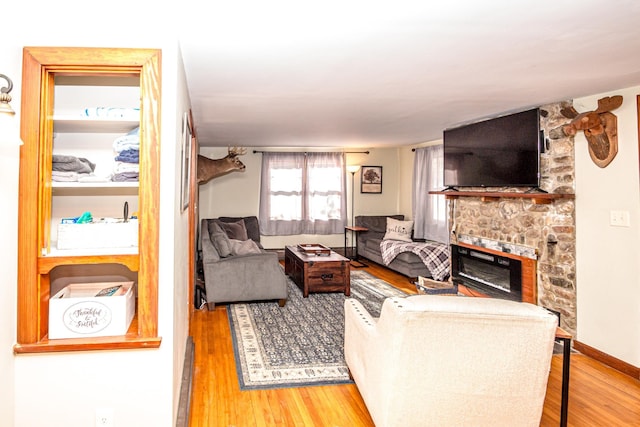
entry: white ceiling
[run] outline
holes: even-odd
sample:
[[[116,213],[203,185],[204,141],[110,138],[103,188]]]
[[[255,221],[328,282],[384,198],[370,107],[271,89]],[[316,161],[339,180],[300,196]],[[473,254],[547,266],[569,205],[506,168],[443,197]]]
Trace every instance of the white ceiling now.
[[[557,101],[640,85],[640,0],[585,0],[393,1],[327,0],[322,2],[237,0],[210,4],[205,14],[200,7],[179,33],[198,140],[201,146],[298,147],[376,147],[414,144],[441,138],[442,130],[458,124]]]

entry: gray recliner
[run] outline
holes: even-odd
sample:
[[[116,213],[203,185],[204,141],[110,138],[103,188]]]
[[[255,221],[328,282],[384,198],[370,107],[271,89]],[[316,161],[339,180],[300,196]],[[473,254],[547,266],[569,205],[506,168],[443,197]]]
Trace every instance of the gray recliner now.
[[[207,305],[211,311],[217,303],[262,300],[277,300],[280,306],[284,306],[288,296],[287,279],[279,262],[277,253],[264,250],[260,242],[259,220],[254,216],[249,217],[222,217],[214,219],[202,219],[201,223],[200,236]]]

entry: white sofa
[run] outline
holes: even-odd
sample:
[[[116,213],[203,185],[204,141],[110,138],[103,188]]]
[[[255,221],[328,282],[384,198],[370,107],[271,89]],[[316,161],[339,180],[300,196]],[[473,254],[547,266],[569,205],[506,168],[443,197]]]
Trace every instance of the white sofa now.
[[[359,302],[352,298],[345,300],[345,358],[351,374],[377,427],[444,426],[539,426],[544,402],[558,318],[543,308],[530,304],[498,299],[432,295],[417,295],[404,298],[389,298],[384,302],[379,319],[373,318]]]

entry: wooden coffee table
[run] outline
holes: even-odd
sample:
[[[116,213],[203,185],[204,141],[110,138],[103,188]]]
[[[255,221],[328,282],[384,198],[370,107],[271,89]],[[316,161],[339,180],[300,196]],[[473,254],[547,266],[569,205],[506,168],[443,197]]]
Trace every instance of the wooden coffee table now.
[[[350,260],[332,251],[327,255],[319,255],[307,254],[303,252],[296,246],[285,246],[285,272],[301,289],[305,298],[312,292],[344,292],[345,296],[350,296]]]

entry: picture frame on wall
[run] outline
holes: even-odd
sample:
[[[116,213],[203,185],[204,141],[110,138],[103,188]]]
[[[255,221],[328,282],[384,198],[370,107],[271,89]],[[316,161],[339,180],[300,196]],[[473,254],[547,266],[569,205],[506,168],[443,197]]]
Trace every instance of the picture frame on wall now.
[[[361,193],[367,193],[378,194],[382,193],[382,166],[362,166],[361,171]]]
[[[188,113],[185,112],[183,117],[182,130],[182,146],[181,161],[182,159],[181,168],[181,209],[182,211],[186,210],[189,205],[190,193],[190,176],[191,154],[192,132]]]

